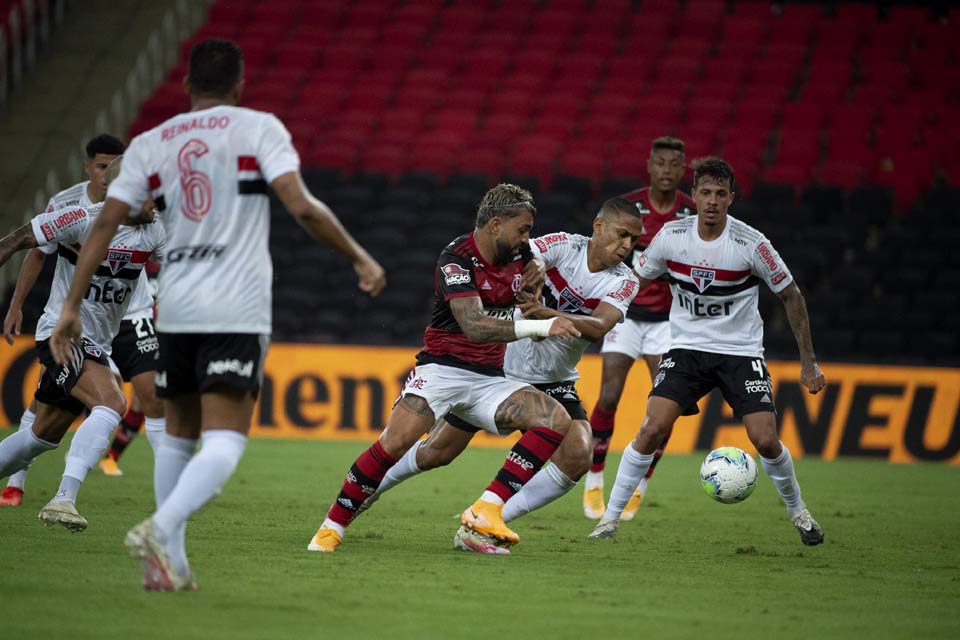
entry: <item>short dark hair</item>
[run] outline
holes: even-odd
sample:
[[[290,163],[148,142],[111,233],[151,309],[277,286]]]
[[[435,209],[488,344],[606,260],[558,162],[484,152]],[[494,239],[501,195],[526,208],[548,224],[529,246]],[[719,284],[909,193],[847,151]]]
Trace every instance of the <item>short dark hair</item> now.
[[[125,146],[123,142],[114,136],[107,134],[100,134],[89,140],[85,148],[86,155],[88,159],[94,158],[97,154],[114,155],[122,155],[125,151]]]
[[[529,211],[532,215],[536,215],[536,209],[532,194],[527,190],[514,184],[501,183],[487,191],[477,208],[476,225],[479,228],[484,226],[495,217],[510,218],[518,215],[523,211]]]
[[[195,45],[191,51],[187,76],[191,94],[199,96],[225,97],[243,77],[243,58],[241,50],[234,41],[222,39],[206,39]]]
[[[601,207],[598,216],[603,216],[608,214],[613,215],[630,215],[642,219],[640,212],[635,203],[623,197],[618,196],[609,199],[604,202]]]
[[[662,136],[653,140],[651,144],[651,154],[659,150],[670,150],[684,153],[686,147],[682,139],[670,136]]]
[[[702,177],[709,177],[718,182],[728,181],[732,191],[734,184],[734,172],[732,166],[721,158],[713,156],[706,157],[695,159],[691,164],[694,171],[694,186],[696,187]]]

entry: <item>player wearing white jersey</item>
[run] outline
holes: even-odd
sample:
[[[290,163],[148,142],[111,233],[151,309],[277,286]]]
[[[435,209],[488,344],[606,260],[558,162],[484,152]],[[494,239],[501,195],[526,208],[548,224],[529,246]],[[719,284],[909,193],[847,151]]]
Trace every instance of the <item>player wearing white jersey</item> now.
[[[167,418],[167,431],[156,457],[155,491],[158,508],[154,515],[127,532],[126,543],[132,555],[141,561],[145,588],[152,590],[190,589],[194,584],[185,549],[184,535],[187,519],[221,491],[237,465],[245,447],[271,330],[272,267],[268,247],[269,223],[268,185],[310,236],[327,242],[352,262],[363,290],[375,296],[385,285],[384,269],[345,231],[334,214],[306,190],[299,172],[299,159],[286,129],[274,115],[237,107],[244,86],[242,53],[234,42],[212,39],[199,42],[191,51],[186,85],[192,109],[135,138],[130,144],[119,179],[109,188],[106,204],[77,261],[77,271],[50,345],[58,362],[70,360],[71,343],[81,332],[78,308],[97,262],[119,222],[152,195],[168,235],[166,261],[159,280],[158,330],[161,350],[156,380]],[[202,448],[193,454],[202,433]]]
[[[39,518],[47,524],[60,524],[72,531],[82,531],[88,523],[76,510],[77,493],[87,473],[102,455],[125,407],[125,401],[110,366],[111,344],[140,282],[140,274],[148,258],[162,252],[164,236],[162,227],[153,222],[152,203],[147,202],[136,220],[127,219],[110,240],[108,249],[99,255],[104,258],[96,265],[95,276],[84,296],[81,311],[83,333],[76,343],[70,345],[71,359],[63,365],[55,363],[50,352],[49,339],[72,278],[78,252],[85,242],[102,206],[71,207],[40,215],[0,242],[0,264],[6,262],[15,250],[52,245],[57,247],[58,260],[49,299],[37,326],[36,335],[38,357],[44,368],[35,396],[37,409],[35,421],[30,429],[20,430],[0,444],[0,477],[25,468],[35,456],[57,447],[68,426],[87,406],[91,413],[82,423],[72,441],[60,487],[56,495],[40,512]]]
[[[545,268],[543,300],[525,293],[517,311],[522,317],[540,319],[563,317],[570,319],[582,337],[570,339],[519,340],[507,344],[503,371],[508,379],[530,384],[559,402],[571,418],[571,427],[551,459],[552,464],[540,470],[516,493],[506,501],[503,510],[504,521],[508,522],[545,505],[570,491],[590,467],[593,451],[590,425],[575,386],[579,376],[576,366],[590,342],[598,342],[625,317],[627,309],[638,288],[636,277],[623,261],[630,253],[642,230],[642,220],[635,206],[624,198],[614,198],[604,203],[594,220],[592,238],[561,232],[530,240],[531,253],[543,261]],[[417,443],[386,473],[377,490],[364,504],[365,509],[392,487],[420,472],[446,465],[460,455],[480,428],[453,413],[447,413],[432,430],[428,438]],[[494,539],[461,526],[455,537],[455,546],[482,553],[505,554],[509,551]]]
[[[706,158],[695,162],[693,195],[698,217],[667,223],[642,255],[638,272],[641,287],[666,273],[674,296],[670,314],[672,349],[663,357],[648,402],[645,419],[634,441],[624,451],[606,512],[589,538],[611,538],[616,532],[624,506],[651,463],[657,446],[682,412],[716,387],[744,423],[748,436],[758,450],[762,466],[773,481],[804,544],[813,545],[823,542],[823,531],[804,505],[789,451],[778,438],[772,381],[763,359],[762,322],[758,310],[758,287],[762,279],[782,300],[801,355],[801,381],[814,395],[824,388],[826,382],[814,355],[805,301],[790,272],[768,240],[759,231],[727,215],[734,196],[732,167],[719,158]]]
[[[125,445],[136,435],[141,423],[145,421],[148,439],[153,447],[165,427],[161,404],[156,395],[153,381],[157,348],[157,340],[152,321],[153,311],[153,297],[150,291],[146,270],[141,270],[140,280],[113,344],[112,358],[124,381],[132,382],[134,393],[110,452],[118,449],[116,442],[121,437]],[[47,213],[70,207],[86,208],[103,201],[107,190],[106,171],[108,164],[120,156],[126,148],[120,140],[108,134],[100,134],[87,142],[84,169],[89,179],[74,185],[52,196],[46,208]],[[51,244],[30,250],[24,258],[4,324],[4,335],[8,343],[13,344],[13,335],[19,335],[22,321],[22,305],[40,274],[46,256],[56,253],[57,245]],[[22,503],[28,467],[10,476],[7,486],[0,497],[0,506],[16,506]],[[100,461],[100,468],[109,475],[122,475],[114,456],[107,456]],[[33,401],[21,417],[20,429],[30,429],[36,416],[36,405]]]

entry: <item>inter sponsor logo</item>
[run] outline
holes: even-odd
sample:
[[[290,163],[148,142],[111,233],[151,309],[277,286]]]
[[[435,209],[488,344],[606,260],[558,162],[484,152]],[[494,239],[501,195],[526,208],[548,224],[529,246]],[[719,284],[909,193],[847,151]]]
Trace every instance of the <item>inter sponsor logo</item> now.
[[[770,249],[765,243],[761,242],[758,245],[756,250],[771,272],[776,272],[779,268],[779,266],[774,258]]]
[[[442,266],[441,270],[444,275],[444,280],[447,286],[453,286],[466,284],[471,281],[471,275],[468,270],[454,263],[449,263]]]
[[[729,316],[734,302],[733,300],[713,303],[705,303],[698,297],[685,294],[682,290],[677,290],[676,300],[680,307],[688,311],[693,315],[697,317],[708,317]]]
[[[211,361],[208,365],[206,373],[209,375],[220,375],[228,373],[232,373],[242,377],[249,378],[253,376],[254,364],[252,360],[244,362],[234,359]]]
[[[716,274],[714,270],[699,268],[691,268],[690,277],[701,293],[715,280]]]

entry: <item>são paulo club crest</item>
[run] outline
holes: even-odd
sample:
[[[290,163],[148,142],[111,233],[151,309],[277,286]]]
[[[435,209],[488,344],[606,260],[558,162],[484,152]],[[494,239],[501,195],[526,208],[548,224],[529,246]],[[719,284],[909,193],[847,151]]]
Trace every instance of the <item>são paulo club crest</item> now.
[[[111,272],[115,275],[129,264],[133,257],[133,252],[130,250],[116,249],[108,249],[107,262],[110,268]]]
[[[703,293],[710,285],[714,280],[716,274],[714,270],[694,268],[691,271],[691,279],[697,287],[700,293]]]

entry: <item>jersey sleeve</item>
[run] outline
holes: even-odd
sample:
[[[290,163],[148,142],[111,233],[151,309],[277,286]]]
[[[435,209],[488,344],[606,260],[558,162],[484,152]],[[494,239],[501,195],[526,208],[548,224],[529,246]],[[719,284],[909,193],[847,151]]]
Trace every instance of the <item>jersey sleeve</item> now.
[[[131,208],[131,215],[135,216],[139,211],[143,203],[150,195],[150,185],[149,172],[145,150],[145,134],[141,134],[134,139],[124,154],[119,175],[108,187],[107,198],[113,198],[128,204]]]
[[[438,261],[436,274],[437,292],[447,301],[453,298],[469,296],[479,296],[473,274],[471,261],[467,258],[445,250],[441,255]]]
[[[32,219],[31,223],[33,232],[40,250],[47,254],[54,253],[58,244],[74,244],[79,242],[90,225],[90,216],[88,211],[81,207],[68,207],[53,212],[40,214]]]
[[[158,222],[153,222],[153,228],[155,244],[150,259],[152,261],[157,265],[163,265],[165,260],[166,244],[166,235],[164,227]]]
[[[627,269],[623,269],[628,273],[617,274],[620,276],[612,280],[610,290],[601,298],[601,302],[607,302],[622,312],[621,323],[625,317],[631,302],[639,289],[639,283],[635,276]]]
[[[292,136],[279,119],[271,114],[266,114],[258,149],[257,156],[258,163],[262,174],[267,183],[286,173],[299,170],[300,166],[299,156],[292,143]]]
[[[666,247],[668,240],[664,231],[665,226],[655,235],[648,246],[639,257],[637,261],[636,270],[639,276],[648,280],[654,280],[667,271],[667,262]]]
[[[768,286],[773,292],[778,293],[783,290],[793,282],[793,277],[782,258],[767,238],[761,235],[759,240],[751,255],[752,272],[765,281]]]
[[[566,233],[560,232],[536,238],[530,240],[529,244],[533,257],[543,260],[547,269],[555,267],[559,260],[570,248],[570,238]]]

